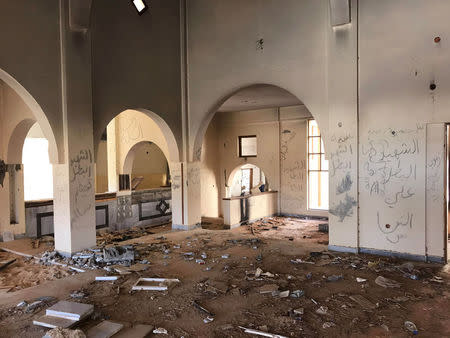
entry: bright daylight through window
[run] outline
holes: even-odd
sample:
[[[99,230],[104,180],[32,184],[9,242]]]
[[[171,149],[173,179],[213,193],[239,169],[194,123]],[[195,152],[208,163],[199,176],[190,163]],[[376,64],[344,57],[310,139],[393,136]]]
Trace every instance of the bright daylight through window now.
[[[328,162],[325,158],[323,143],[317,123],[315,120],[309,120],[308,123],[308,209],[315,209],[328,210],[329,201],[328,200]]]

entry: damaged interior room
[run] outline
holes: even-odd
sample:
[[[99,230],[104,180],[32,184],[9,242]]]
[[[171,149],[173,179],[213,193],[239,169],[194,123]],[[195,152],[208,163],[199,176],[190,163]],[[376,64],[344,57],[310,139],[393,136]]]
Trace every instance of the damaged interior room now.
[[[0,0],[0,337],[60,338],[229,337],[450,337],[450,33],[448,0]]]

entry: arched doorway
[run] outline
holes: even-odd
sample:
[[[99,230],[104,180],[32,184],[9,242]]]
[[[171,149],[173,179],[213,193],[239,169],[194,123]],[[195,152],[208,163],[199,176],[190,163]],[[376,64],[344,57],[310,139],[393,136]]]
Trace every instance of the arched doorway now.
[[[48,141],[45,137],[38,123],[35,123],[30,129],[27,135],[23,146],[22,159],[24,174],[24,197],[25,201],[41,200],[53,198],[53,178],[52,167],[49,159],[48,148]]]
[[[296,96],[278,86],[259,84],[246,87],[230,95],[221,101],[221,105],[212,116],[202,139],[202,143],[198,151],[201,168],[202,217],[208,222],[216,218],[218,223],[223,216],[225,222],[227,207],[227,199],[236,197],[239,191],[234,191],[229,180],[230,174],[246,165],[264,168],[264,174],[270,178],[267,190],[276,195],[276,205],[274,213],[270,201],[266,215],[277,215],[307,219],[326,220],[328,216],[328,169],[324,143],[317,122],[306,106]]]
[[[30,228],[35,228],[35,219],[26,215],[25,199],[31,200],[52,198],[53,194],[52,168],[51,163],[58,164],[60,157],[59,151],[63,152],[63,148],[57,146],[54,134],[46,115],[32,96],[11,76],[0,69],[0,95],[2,102],[0,109],[0,145],[4,144],[3,153],[0,149],[0,200],[5,201],[0,208],[0,233],[7,234],[10,240],[16,235],[29,234]],[[37,150],[42,155],[32,159],[31,157],[38,154]],[[28,178],[24,180],[24,174],[32,174]],[[38,183],[43,183],[42,187],[37,187]],[[44,171],[38,171],[45,167]],[[32,139],[37,142],[29,141]]]
[[[178,147],[173,134],[165,122],[156,114],[150,111],[142,109],[130,109],[122,112],[112,119],[106,127],[102,137],[97,146],[96,161],[96,172],[97,206],[106,207],[110,203],[111,194],[115,196],[116,209],[114,215],[109,211],[109,228],[116,230],[127,228],[133,226],[144,226],[166,224],[172,220],[172,201],[171,166],[179,161],[179,154]],[[105,216],[101,216],[99,211],[97,217],[104,219]],[[115,209],[111,205],[108,210]]]

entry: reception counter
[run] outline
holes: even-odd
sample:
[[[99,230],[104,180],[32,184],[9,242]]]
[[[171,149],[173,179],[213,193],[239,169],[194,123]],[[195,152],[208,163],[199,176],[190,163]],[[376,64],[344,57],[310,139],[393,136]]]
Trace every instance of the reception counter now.
[[[260,218],[272,216],[277,214],[278,204],[278,191],[269,191],[261,193],[227,198],[223,198],[222,202],[224,218],[224,224],[229,225],[231,229],[239,226],[245,222],[251,222],[260,219]]]

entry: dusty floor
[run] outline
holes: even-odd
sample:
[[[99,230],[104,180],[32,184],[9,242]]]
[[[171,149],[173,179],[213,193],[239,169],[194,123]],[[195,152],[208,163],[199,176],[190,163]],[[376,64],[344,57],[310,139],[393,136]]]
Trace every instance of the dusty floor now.
[[[135,243],[141,259],[146,259],[150,262],[148,270],[121,276],[117,282],[94,282],[94,275],[107,275],[103,270],[79,274],[54,281],[48,281],[38,286],[14,292],[7,297],[0,296],[0,337],[42,337],[46,330],[32,325],[32,318],[44,312],[45,306],[32,313],[25,313],[14,306],[21,300],[31,301],[38,296],[54,296],[60,299],[71,299],[70,291],[83,291],[87,297],[73,300],[96,305],[94,316],[79,327],[84,331],[105,318],[128,324],[143,323],[168,329],[169,337],[249,337],[238,326],[260,329],[290,337],[408,337],[409,333],[404,328],[404,321],[411,320],[417,325],[421,337],[450,337],[450,280],[448,266],[414,262],[414,273],[420,280],[409,279],[398,267],[405,261],[364,255],[344,254],[326,251],[326,245],[316,243],[325,241],[323,233],[315,238],[309,234],[314,228],[299,224],[297,234],[292,220],[285,220],[286,225],[265,231],[268,222],[253,226],[253,235],[249,225],[232,230],[210,230],[200,229],[189,232],[160,232],[140,238],[131,239],[121,243]],[[129,293],[138,276],[178,278],[182,281],[167,292],[136,291]],[[260,287],[276,283],[280,291],[304,290],[304,296],[282,298],[260,293]],[[384,288],[373,282],[377,276],[383,276],[401,283],[400,288]],[[194,300],[215,314],[213,322],[203,323],[207,315],[193,307]],[[348,297],[361,294],[370,303],[365,308]],[[254,272],[258,268],[275,275],[255,278]],[[202,253],[206,254],[206,264],[196,264]],[[304,315],[295,315],[292,310],[304,308]],[[328,277],[342,275],[342,279],[328,282]],[[186,252],[194,252],[194,260],[187,260]],[[315,313],[322,306],[327,308],[326,314]],[[368,282],[357,282],[356,277],[363,278]]]

